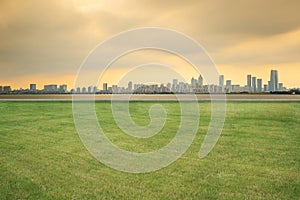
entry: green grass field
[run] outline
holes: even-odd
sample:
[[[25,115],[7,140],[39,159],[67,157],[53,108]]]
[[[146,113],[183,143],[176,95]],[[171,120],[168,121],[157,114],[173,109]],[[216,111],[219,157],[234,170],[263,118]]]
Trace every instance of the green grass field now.
[[[71,102],[0,102],[0,199],[123,199],[300,199],[300,102],[228,102],[227,107],[227,116],[223,132],[217,144],[209,155],[203,159],[198,159],[198,153],[207,130],[210,119],[210,102],[200,102],[201,116],[198,133],[189,150],[179,159],[171,165],[156,172],[141,174],[132,174],[120,172],[109,168],[93,158],[84,147],[79,138],[74,126]],[[165,126],[161,132],[152,138],[146,139],[137,139],[122,133],[113,120],[109,102],[97,102],[96,107],[99,120],[108,137],[118,146],[131,151],[146,152],[160,148],[168,143],[174,136],[180,121],[179,106],[176,102],[165,102],[161,103],[168,112],[168,118]],[[131,102],[130,108],[133,119],[140,125],[145,125],[149,124],[148,108],[154,103],[148,102]]]

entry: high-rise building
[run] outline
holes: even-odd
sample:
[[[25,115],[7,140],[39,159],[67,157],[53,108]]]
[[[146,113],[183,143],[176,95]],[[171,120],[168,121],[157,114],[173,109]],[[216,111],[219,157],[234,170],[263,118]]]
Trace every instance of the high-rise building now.
[[[86,93],[87,91],[85,87],[82,88],[82,93]]]
[[[193,77],[192,77],[191,81],[191,85],[194,89],[196,86],[196,82],[197,82],[195,78]]]
[[[271,70],[270,78],[269,91],[277,91],[278,89],[278,71],[276,70]]]
[[[199,74],[198,81],[199,86],[203,86],[203,77],[200,75]]]
[[[226,80],[226,92],[229,93],[231,92],[231,80]]]
[[[173,79],[173,83],[172,88],[173,92],[176,92],[178,87],[178,79]]]
[[[3,87],[1,85],[0,87],[0,93],[4,92],[3,91]]]
[[[220,75],[219,78],[219,84],[217,88],[217,92],[222,93],[224,92],[224,75]]]
[[[273,70],[271,70],[270,79],[269,84],[268,88],[269,86],[269,91],[275,91],[275,71]]]
[[[264,84],[264,92],[267,92],[268,90],[268,85],[266,84]]]
[[[36,84],[30,84],[30,91],[36,91]]]
[[[112,93],[118,93],[118,86],[116,85],[112,85]]]
[[[170,92],[171,90],[171,83],[167,83],[167,87],[169,90]]]
[[[76,93],[80,93],[81,91],[80,87],[77,87],[76,89]]]
[[[98,90],[97,86],[94,86],[93,88],[93,92],[96,93],[98,92]]]
[[[268,90],[266,91],[271,91],[271,81],[268,81]]]
[[[257,92],[262,92],[262,79],[257,79]]]
[[[224,75],[220,75],[219,78],[219,86],[222,87],[224,86]]]
[[[91,86],[89,86],[88,89],[88,93],[92,93],[93,91],[92,92],[93,87]]]
[[[108,90],[108,84],[107,83],[103,83],[103,91],[107,92]]]
[[[256,85],[256,77],[252,77],[252,92],[256,92],[256,88],[257,90]]]
[[[279,85],[278,72],[279,71],[275,70],[275,89],[277,92]]]
[[[279,83],[278,89],[279,91],[283,91],[283,83]]]
[[[251,92],[252,90],[252,83],[251,85],[252,81],[252,77],[251,79],[252,76],[251,75],[247,75],[247,84],[248,92]]]
[[[131,92],[133,87],[132,86],[132,81],[129,81],[128,84],[128,92]]]
[[[226,87],[230,87],[231,85],[231,80],[226,80]]]

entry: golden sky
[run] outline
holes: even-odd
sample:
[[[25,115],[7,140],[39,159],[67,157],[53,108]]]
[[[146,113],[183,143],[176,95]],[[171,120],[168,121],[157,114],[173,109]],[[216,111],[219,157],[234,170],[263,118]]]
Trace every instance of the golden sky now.
[[[45,84],[55,83],[60,84],[67,83],[70,89],[73,85],[78,68],[91,50],[101,42],[114,35],[129,29],[145,27],[159,27],[173,29],[192,37],[204,47],[216,64],[220,73],[225,75],[225,79],[231,79],[234,84],[246,85],[246,75],[250,74],[262,78],[264,83],[268,82],[270,70],[275,69],[279,70],[279,79],[286,87],[300,87],[300,16],[299,12],[300,1],[296,0],[248,0],[242,1],[230,0],[160,1],[130,0],[126,1],[118,0],[15,0],[0,0],[0,85],[10,84],[15,88],[28,88],[30,83],[37,83],[40,89]],[[157,55],[147,52],[133,54],[115,63],[101,80],[113,84],[121,77],[129,65],[139,64],[143,61],[151,62],[151,58],[172,65],[177,65],[180,74],[187,80],[192,76],[196,74],[181,61],[169,55]],[[168,79],[173,77],[167,76]]]

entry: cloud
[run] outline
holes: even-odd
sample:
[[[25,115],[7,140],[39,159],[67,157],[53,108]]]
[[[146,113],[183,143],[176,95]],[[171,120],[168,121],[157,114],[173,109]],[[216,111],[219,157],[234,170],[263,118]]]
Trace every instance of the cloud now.
[[[241,42],[236,45],[233,45],[219,52],[214,54],[214,56],[219,64],[239,64],[244,67],[254,65],[260,65],[264,64],[267,65],[274,64],[272,65],[287,63],[294,63],[299,61],[300,43],[300,29],[293,31],[268,37],[252,38],[248,40]]]
[[[300,17],[299,13],[300,1],[296,0],[285,1],[281,0],[251,1],[219,0],[206,1],[202,0],[186,1],[159,1],[133,0],[125,1],[119,0],[115,1],[101,0],[56,0],[48,1],[30,0],[24,1],[12,0],[0,1],[0,80],[16,79],[33,75],[42,77],[48,74],[52,77],[64,75],[75,76],[78,67],[91,50],[98,44],[109,37],[122,31],[139,27],[150,26],[162,27],[174,29],[193,37],[203,45],[213,57],[216,62],[223,65],[233,65],[237,67],[280,63],[288,67],[289,63],[296,63],[299,50],[299,43]]]

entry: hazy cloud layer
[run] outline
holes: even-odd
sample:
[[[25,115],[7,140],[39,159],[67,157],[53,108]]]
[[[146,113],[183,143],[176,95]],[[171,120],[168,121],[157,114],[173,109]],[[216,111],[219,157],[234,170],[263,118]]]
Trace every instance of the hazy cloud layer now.
[[[21,84],[22,77],[41,77],[48,76],[54,79],[63,75],[72,77],[76,75],[76,71],[83,60],[96,45],[105,39],[122,31],[129,29],[147,26],[154,26],[170,28],[184,33],[196,39],[206,48],[218,65],[226,66],[231,65],[235,67],[273,65],[279,64],[288,67],[291,62],[294,66],[290,70],[295,70],[295,63],[299,63],[300,37],[300,1],[296,0],[285,1],[281,0],[273,0],[261,1],[257,0],[245,1],[228,0],[210,1],[148,1],[140,0],[130,1],[66,0],[28,0],[24,1],[16,0],[0,1],[0,86],[2,81],[6,82],[19,79]],[[290,85],[296,84],[298,80],[290,80]],[[65,81],[71,83],[71,79]],[[18,82],[13,84],[18,86]]]

